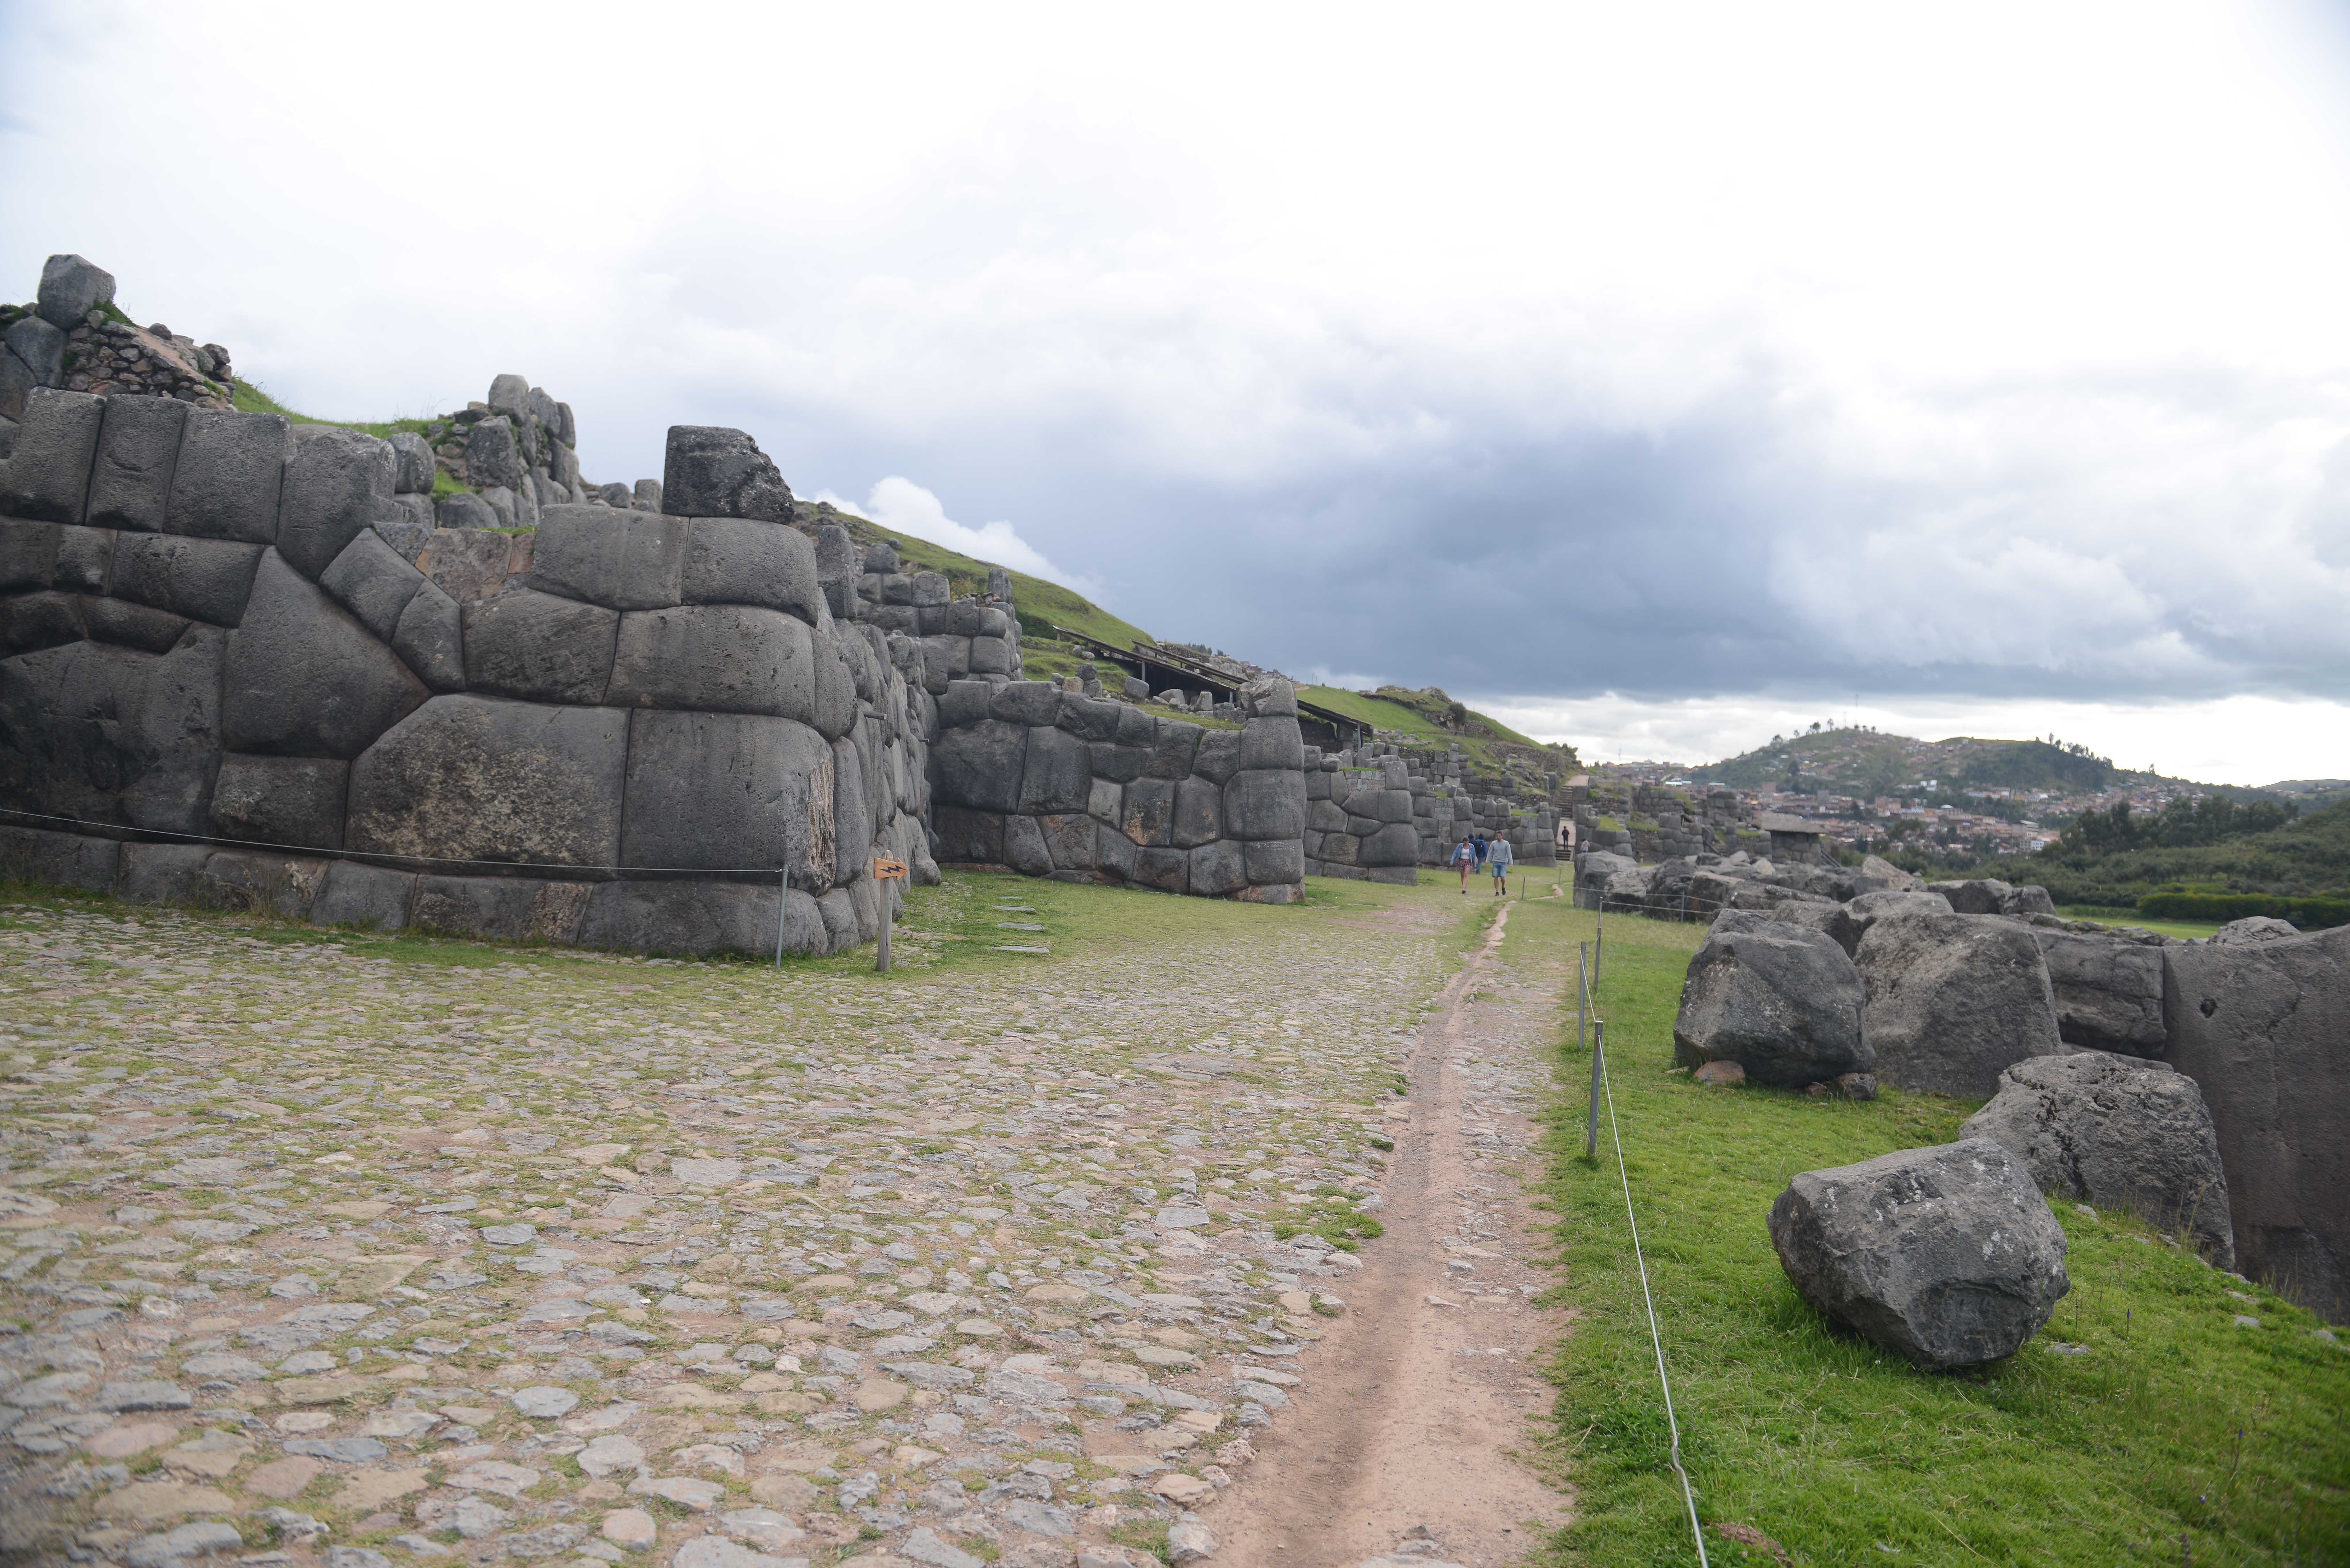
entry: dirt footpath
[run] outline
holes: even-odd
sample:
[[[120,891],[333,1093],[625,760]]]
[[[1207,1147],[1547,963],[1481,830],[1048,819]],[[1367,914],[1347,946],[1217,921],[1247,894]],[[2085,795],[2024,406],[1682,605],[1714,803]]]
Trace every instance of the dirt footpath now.
[[[1238,1568],[1321,1568],[1397,1553],[1399,1561],[1485,1565],[1511,1563],[1565,1519],[1566,1501],[1515,1456],[1550,1405],[1551,1392],[1532,1369],[1544,1344],[1564,1331],[1566,1314],[1533,1308],[1529,1300],[1552,1281],[1537,1264],[1539,1217],[1528,1205],[1524,1184],[1537,1176],[1532,1113],[1548,1076],[1540,1054],[1555,1035],[1559,999],[1505,968],[1500,958],[1506,908],[1421,1025],[1409,1062],[1412,1116],[1395,1155],[1383,1217],[1388,1230],[1349,1289],[1347,1315],[1311,1358],[1318,1394],[1256,1443],[1261,1457],[1215,1522],[1223,1545],[1216,1563]]]

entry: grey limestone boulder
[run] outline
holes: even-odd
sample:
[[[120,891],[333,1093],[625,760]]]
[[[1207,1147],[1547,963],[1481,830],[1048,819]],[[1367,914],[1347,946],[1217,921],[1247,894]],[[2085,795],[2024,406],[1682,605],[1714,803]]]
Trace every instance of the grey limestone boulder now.
[[[436,465],[432,449],[421,434],[403,431],[389,438],[396,457],[395,490],[397,493],[428,494],[434,487]]]
[[[272,545],[277,538],[283,472],[294,449],[290,423],[283,415],[192,409],[187,415],[178,456],[173,469],[164,526],[168,534]]]
[[[1243,769],[1284,769],[1295,772],[1304,768],[1304,744],[1297,719],[1288,716],[1257,716],[1245,720],[1240,747],[1240,766]]]
[[[432,697],[355,760],[351,775],[346,847],[372,854],[601,867],[618,863],[630,715],[617,709],[543,705],[463,694]]]
[[[775,887],[674,879],[598,884],[589,895],[577,940],[584,946],[671,953],[772,953],[776,950],[779,900]],[[815,898],[794,888],[782,900],[784,951],[821,954],[829,950],[829,938]]]
[[[1218,840],[1190,850],[1189,891],[1195,895],[1211,897],[1234,893],[1249,885],[1243,845],[1232,840]]]
[[[417,884],[416,874],[338,859],[328,867],[321,889],[310,907],[310,919],[316,924],[330,926],[348,925],[382,930],[402,929],[410,921]]]
[[[480,421],[473,426],[467,441],[465,462],[468,481],[478,488],[516,488],[524,483],[525,464],[511,419],[502,415]]]
[[[164,653],[176,644],[191,623],[186,618],[119,599],[92,597],[81,601],[87,634],[93,639],[120,644],[154,653]]]
[[[1227,829],[1234,838],[1246,841],[1302,840],[1305,817],[1305,784],[1301,774],[1284,770],[1268,769],[1242,772],[1233,775],[1224,791],[1224,818]]]
[[[1359,836],[1359,846],[1356,852],[1356,863],[1365,867],[1389,870],[1412,867],[1418,864],[1419,840],[1410,822],[1386,823],[1368,834]],[[1336,853],[1326,857],[1336,859]]]
[[[2161,1055],[2167,1038],[2163,1005],[2163,963],[2160,950],[2124,940],[2036,928],[2033,930],[2050,976],[2061,1037],[2067,1044],[2145,1057]]]
[[[1305,873],[1304,848],[1302,841],[1288,840],[1251,841],[1243,846],[1244,862],[1248,882],[1256,886],[1293,884],[1300,882]]]
[[[1082,814],[1051,814],[1035,819],[1055,872],[1090,872],[1097,867],[1100,827],[1092,816]]]
[[[1675,1061],[1690,1068],[1719,1060],[1735,1062],[1757,1082],[1796,1087],[1871,1069],[1876,1062],[1861,1022],[1865,989],[1851,959],[1831,936],[1737,911],[1718,916],[1688,968],[1674,1028]]]
[[[1055,813],[1084,812],[1090,799],[1089,750],[1082,740],[1056,727],[1039,724],[1028,731],[1015,809],[1026,813]]]
[[[1007,815],[1003,820],[1003,863],[1025,875],[1041,877],[1049,875],[1055,868],[1038,819],[1031,815]]]
[[[222,758],[211,801],[208,829],[214,836],[280,846],[338,849],[342,846],[349,763],[338,759],[228,754]]]
[[[818,718],[816,634],[799,619],[776,611],[739,605],[707,605],[625,613],[621,618],[608,700],[619,705],[771,714],[814,725]]]
[[[2233,1241],[2226,1179],[2210,1115],[2193,1080],[2166,1065],[2094,1050],[2023,1061],[2002,1072],[1998,1095],[1962,1126],[1960,1137],[1992,1138],[2022,1160],[2043,1192],[2136,1213],[2160,1229],[2193,1235],[2199,1251],[2222,1269],[2233,1269]]]
[[[117,597],[224,628],[234,628],[243,621],[265,547],[234,541],[168,535],[133,535],[118,539],[110,563],[108,591]]]
[[[169,398],[118,396],[108,399],[98,446],[88,505],[88,521],[94,525],[161,533],[165,524],[172,478],[189,412],[188,405]]]
[[[223,704],[224,737],[230,750],[277,755],[347,758],[355,756],[425,701],[429,692],[390,650],[325,594],[271,551],[264,553],[242,620],[228,636]]]
[[[64,359],[68,340],[65,331],[36,316],[19,318],[0,336],[0,344],[24,369],[26,393],[32,386],[55,387],[64,378]],[[16,406],[21,412],[21,397]]]
[[[739,518],[790,522],[794,497],[775,466],[747,433],[727,427],[671,426],[660,503],[662,511],[681,516]]]
[[[1236,696],[1237,703],[1243,713],[1251,717],[1298,717],[1298,709],[1294,686],[1286,680],[1269,673],[1252,677],[1241,686]]]
[[[1175,782],[1168,841],[1175,847],[1191,848],[1205,846],[1225,836],[1223,793],[1205,778],[1195,777]]]
[[[936,799],[941,805],[999,813],[1019,809],[1030,726],[1007,721],[991,719],[945,731],[930,750],[930,764]]]
[[[112,275],[78,254],[67,254],[49,255],[43,267],[37,296],[38,317],[63,330],[80,325],[90,311],[114,301],[116,283]]]
[[[815,628],[810,643],[813,680],[814,727],[828,740],[837,740],[847,734],[856,722],[858,708],[854,676],[850,671],[848,646],[858,634],[839,635],[837,624],[827,620]],[[777,612],[754,610],[747,613],[785,618]],[[723,611],[734,607],[717,607]]]
[[[622,618],[619,611],[522,588],[461,607],[464,684],[473,691],[531,701],[593,706],[603,702],[613,674],[616,645]]]
[[[2194,1080],[2211,1113],[2228,1184],[2238,1268],[2251,1276],[2280,1282],[2333,1322],[2350,1321],[2350,927],[2257,943],[2194,943],[2163,947],[2168,1063]]]
[[[530,385],[527,378],[519,374],[504,373],[494,377],[484,400],[486,406],[495,414],[504,415],[518,424],[531,416]]]
[[[1189,776],[1193,771],[1192,765],[1204,728],[1189,721],[1158,718],[1151,743],[1151,755],[1143,772],[1146,777],[1173,781]]]
[[[2015,886],[1995,878],[1927,883],[1926,890],[1945,895],[1956,912],[1963,914],[1996,914],[2016,916],[2055,913],[2054,903],[2044,888],[2033,886]]]
[[[396,510],[390,504],[398,464],[389,443],[358,432],[332,427],[299,427],[295,452],[286,466],[279,503],[277,548],[281,556],[303,576],[315,580],[352,541],[378,519]]]
[[[1240,733],[1223,730],[1202,730],[1192,760],[1191,772],[1219,784],[1228,783],[1240,769]]]
[[[423,574],[390,546],[372,528],[358,534],[320,576],[319,584],[381,642],[391,643],[402,614],[420,588],[430,586]]]
[[[788,525],[755,519],[702,517],[691,519],[681,584],[681,600],[686,604],[731,603],[758,606],[792,614],[814,627],[826,610],[814,545],[805,535]]]
[[[994,686],[991,689],[988,711],[992,717],[1033,726],[1055,724],[1064,701],[1062,691],[1049,683],[1021,681]]]
[[[591,883],[487,875],[426,875],[418,876],[411,909],[411,924],[423,929],[513,940],[544,940],[567,944],[575,942],[594,888]]]
[[[465,684],[461,607],[435,583],[423,582],[402,612],[390,641],[394,652],[427,687],[437,693],[462,690]]]
[[[558,505],[541,514],[530,577],[533,588],[619,610],[661,608],[680,605],[690,523],[685,519],[660,514],[580,505]]]
[[[2256,916],[2241,919],[2224,925],[2207,940],[2212,945],[2224,946],[2255,945],[2297,938],[2303,933],[2287,921],[2272,918]]]
[[[1987,1099],[1997,1091],[1998,1074],[2017,1062],[2062,1051],[2048,971],[2031,928],[1990,916],[1898,915],[1879,920],[1863,936],[1854,958],[1867,989],[1863,1018],[1881,1077],[1898,1086]]]
[[[0,513],[17,518],[72,524],[82,523],[107,399],[39,387],[27,395],[11,455],[0,466]]]
[[[455,492],[440,499],[436,506],[437,525],[442,530],[469,532],[493,530],[502,526],[501,519],[494,509],[477,494],[467,492]]]
[[[1128,783],[1123,787],[1120,820],[1118,825],[1122,835],[1138,846],[1171,846],[1177,798],[1180,784],[1193,781],[1174,781],[1145,777]]]
[[[821,893],[838,881],[837,859],[838,824],[834,749],[806,724],[770,715],[639,711],[630,716],[621,863],[650,867],[788,873],[790,885]]]
[[[220,753],[224,638],[216,628],[192,626],[168,653],[161,655],[80,640],[0,660],[0,798],[57,815],[170,832],[203,832],[204,806]]]
[[[0,872],[14,878],[80,888],[99,892],[115,892],[119,883],[121,846],[113,841],[32,828],[0,826]]]
[[[1783,1269],[1803,1297],[1824,1314],[1921,1366],[1936,1369],[1979,1365],[2013,1354],[2043,1327],[2071,1284],[2064,1267],[2066,1241],[2024,1163],[1991,1138],[1973,1137],[1950,1145],[1898,1151],[1848,1166],[1798,1174],[1772,1207],[1767,1226]]]

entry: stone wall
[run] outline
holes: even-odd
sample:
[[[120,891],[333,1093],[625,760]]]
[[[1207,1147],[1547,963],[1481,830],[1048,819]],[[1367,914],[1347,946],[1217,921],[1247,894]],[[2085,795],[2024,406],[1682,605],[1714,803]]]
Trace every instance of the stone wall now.
[[[230,406],[233,371],[227,349],[216,344],[199,344],[159,323],[140,329],[112,309],[116,279],[78,254],[51,255],[44,268],[36,301],[22,306],[0,305],[0,459],[7,456],[29,392],[44,387],[113,395],[170,398],[197,407],[217,409]]]
[[[1556,815],[1547,804],[1527,805],[1522,794],[1469,775],[1460,754],[1409,753],[1386,744],[1329,753],[1308,752],[1306,851],[1309,874],[1411,885],[1418,867],[1446,866],[1455,845],[1467,836],[1508,839],[1518,864],[1555,866]]]
[[[1241,689],[1246,717],[1240,730],[1211,728],[1107,698],[1090,698],[1047,682],[951,680],[939,701],[939,733],[932,753],[938,857],[943,862],[1000,867],[1059,879],[1129,884],[1173,892],[1286,904],[1298,897],[1307,868],[1303,842],[1309,777],[1292,687],[1277,678],[1259,678]]]
[[[931,706],[914,639],[839,623],[828,611],[810,540],[776,515],[791,500],[772,465],[740,431],[672,429],[666,496],[694,513],[549,506],[526,552],[510,539],[468,558],[465,593],[445,589],[465,539],[445,529],[415,545],[413,513],[398,504],[405,453],[356,431],[159,400],[34,389],[0,482],[0,804],[15,810],[12,855],[74,861],[40,832],[170,839],[93,852],[131,897],[260,888],[286,912],[685,951],[739,946],[832,951],[874,934],[880,914],[868,858],[890,854],[934,877],[924,829]]]

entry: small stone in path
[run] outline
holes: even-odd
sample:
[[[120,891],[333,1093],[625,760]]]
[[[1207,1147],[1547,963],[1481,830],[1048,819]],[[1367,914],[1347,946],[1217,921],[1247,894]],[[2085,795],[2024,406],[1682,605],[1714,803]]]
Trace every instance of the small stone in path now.
[[[552,1386],[536,1386],[517,1391],[511,1398],[511,1403],[524,1416],[536,1419],[551,1419],[566,1415],[579,1405],[578,1397],[567,1389]]]

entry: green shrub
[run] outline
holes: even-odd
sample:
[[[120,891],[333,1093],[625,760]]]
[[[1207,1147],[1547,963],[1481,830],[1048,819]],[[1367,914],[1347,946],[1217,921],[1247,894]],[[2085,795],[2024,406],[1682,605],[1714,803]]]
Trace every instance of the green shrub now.
[[[2259,916],[2288,920],[2306,931],[2350,925],[2350,897],[2305,897],[2184,891],[2151,893],[2140,896],[2136,902],[2137,912],[2147,919],[2224,922]]]

